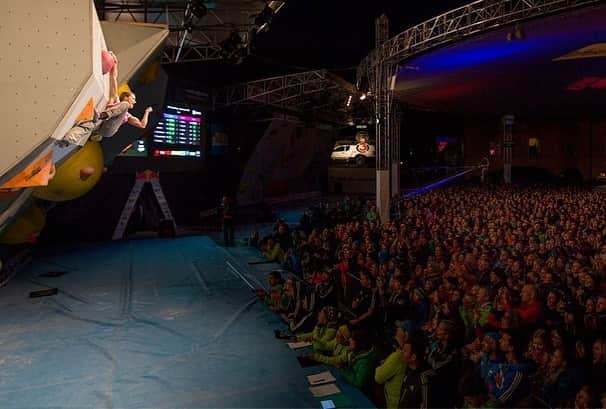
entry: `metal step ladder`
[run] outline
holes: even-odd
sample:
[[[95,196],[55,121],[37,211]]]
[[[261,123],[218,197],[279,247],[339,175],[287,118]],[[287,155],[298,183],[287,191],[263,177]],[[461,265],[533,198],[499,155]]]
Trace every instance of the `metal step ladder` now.
[[[176,230],[176,226],[173,217],[162,189],[159,180],[159,173],[149,170],[147,170],[136,174],[136,180],[125,205],[122,212],[113,234],[112,240],[118,240],[122,238],[134,209],[145,184],[150,183],[155,197],[159,205],[164,218],[171,221]]]

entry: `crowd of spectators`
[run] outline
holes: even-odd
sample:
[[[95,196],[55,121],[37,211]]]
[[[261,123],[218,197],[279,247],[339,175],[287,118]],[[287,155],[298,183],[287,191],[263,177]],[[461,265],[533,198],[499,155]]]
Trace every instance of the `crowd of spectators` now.
[[[287,322],[293,338],[313,341],[313,353],[307,357],[338,368],[343,377],[380,405],[390,408],[429,407],[572,407],[579,408],[606,407],[606,212],[602,193],[576,188],[494,186],[453,186],[396,202],[393,210],[401,217],[389,223],[380,223],[374,204],[347,197],[331,209],[321,206],[308,210],[296,230],[279,221],[274,234],[259,243],[268,260],[282,262],[291,274],[271,272],[269,290],[258,294]]]

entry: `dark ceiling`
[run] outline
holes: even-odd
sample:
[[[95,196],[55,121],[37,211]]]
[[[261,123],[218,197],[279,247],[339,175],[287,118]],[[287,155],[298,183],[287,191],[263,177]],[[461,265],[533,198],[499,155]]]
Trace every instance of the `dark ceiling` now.
[[[240,66],[223,63],[199,63],[179,64],[168,68],[170,72],[182,77],[220,82],[237,82],[314,69],[327,68],[353,82],[356,65],[363,59],[374,46],[374,19],[384,12],[390,19],[391,35],[397,34],[410,26],[469,2],[465,0],[443,0],[439,1],[415,0],[400,1],[392,0],[384,0],[369,2],[362,2],[347,0],[290,0],[274,19],[269,31],[258,36],[254,42],[252,53]]]

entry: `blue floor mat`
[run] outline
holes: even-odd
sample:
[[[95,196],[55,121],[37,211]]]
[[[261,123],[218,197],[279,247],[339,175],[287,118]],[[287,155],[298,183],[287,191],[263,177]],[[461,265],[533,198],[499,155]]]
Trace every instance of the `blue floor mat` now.
[[[280,325],[278,317],[257,301],[247,283],[256,287],[264,281],[268,265],[249,269],[246,262],[260,259],[254,249],[243,248],[230,254],[207,237],[189,237],[170,240],[140,240],[43,249],[31,265],[0,291],[0,334],[0,403],[7,408],[56,407],[122,408],[281,407],[322,407],[308,390],[304,375],[319,372],[323,368],[300,368],[293,352],[281,341],[274,338],[273,329]],[[371,407],[371,403],[356,389],[339,382],[350,406]],[[51,297],[29,298],[29,292],[57,286],[59,293]],[[55,277],[39,276],[50,271],[61,271],[66,273]]]

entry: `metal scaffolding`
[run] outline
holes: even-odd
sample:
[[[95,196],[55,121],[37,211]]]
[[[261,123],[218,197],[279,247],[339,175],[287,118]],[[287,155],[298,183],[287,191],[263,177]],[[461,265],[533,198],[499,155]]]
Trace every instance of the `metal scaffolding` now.
[[[479,0],[435,17],[412,27],[383,43],[369,54],[358,67],[358,78],[370,75],[377,65],[385,63],[396,64],[416,54],[437,46],[459,41],[463,38],[499,27],[514,24],[518,22],[604,2],[604,0]]]
[[[332,122],[344,124],[348,121],[347,103],[349,96],[356,93],[354,86],[346,81],[325,70],[316,70],[257,80],[218,89],[213,92],[213,108],[218,108],[236,105],[256,105],[269,106],[277,109],[294,113],[303,113],[307,110],[311,110],[317,115],[325,119],[330,118]]]
[[[284,5],[286,1],[242,0],[218,0],[212,3],[201,0],[180,0],[170,1],[148,0],[95,0],[97,11],[102,20],[165,24],[169,26],[170,34],[162,54],[162,63],[170,63],[217,60],[222,59],[240,59],[248,55],[253,36],[262,28],[266,30],[271,19]]]

